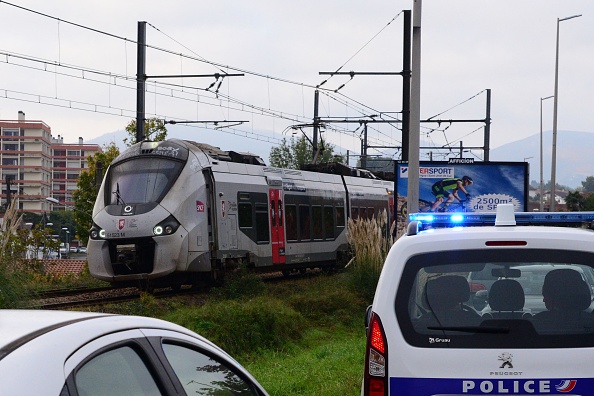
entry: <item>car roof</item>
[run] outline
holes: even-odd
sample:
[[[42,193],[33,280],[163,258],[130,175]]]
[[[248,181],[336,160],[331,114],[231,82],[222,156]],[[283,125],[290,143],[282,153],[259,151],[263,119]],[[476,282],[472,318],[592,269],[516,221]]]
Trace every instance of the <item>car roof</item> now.
[[[180,332],[200,339],[214,346],[211,342],[183,327],[163,320],[146,317],[108,314],[102,313],[48,310],[0,310],[0,349],[6,353],[8,349],[14,349],[15,344],[24,344],[30,340],[61,328],[78,324],[77,328],[82,328],[96,330],[98,334],[102,333],[142,328],[157,328]]]

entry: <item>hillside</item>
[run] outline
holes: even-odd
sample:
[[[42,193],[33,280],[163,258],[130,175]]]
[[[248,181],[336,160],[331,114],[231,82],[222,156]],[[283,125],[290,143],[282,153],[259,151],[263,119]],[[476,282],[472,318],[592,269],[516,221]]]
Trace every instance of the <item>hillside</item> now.
[[[589,176],[594,176],[594,133],[569,131],[558,131],[557,134],[556,183],[573,188],[581,187],[581,182]],[[524,157],[530,164],[530,180],[540,181],[540,134],[536,134],[527,138],[506,144],[491,150],[490,157],[491,161],[524,161]],[[544,131],[543,136],[543,178],[545,182],[551,180],[552,138],[552,131]]]

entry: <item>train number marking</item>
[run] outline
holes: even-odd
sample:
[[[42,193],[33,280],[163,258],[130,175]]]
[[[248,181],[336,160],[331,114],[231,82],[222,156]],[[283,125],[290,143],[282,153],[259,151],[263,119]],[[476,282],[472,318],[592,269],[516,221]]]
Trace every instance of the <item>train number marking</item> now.
[[[204,203],[198,200],[196,202],[196,211],[199,212],[203,212],[205,211],[205,207]]]

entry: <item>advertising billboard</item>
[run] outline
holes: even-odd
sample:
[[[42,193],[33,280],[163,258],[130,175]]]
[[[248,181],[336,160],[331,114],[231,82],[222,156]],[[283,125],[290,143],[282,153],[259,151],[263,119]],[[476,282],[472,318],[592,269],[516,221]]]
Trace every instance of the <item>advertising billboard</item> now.
[[[420,162],[419,171],[419,211],[495,212],[497,204],[514,204],[514,211],[527,211],[528,195],[528,163],[522,162],[484,162],[476,163],[463,159],[455,159],[448,162]],[[407,215],[406,199],[408,192],[408,184],[409,168],[407,163],[396,164],[395,181],[398,211],[402,215]],[[452,202],[448,202],[456,193],[460,200],[454,198]]]

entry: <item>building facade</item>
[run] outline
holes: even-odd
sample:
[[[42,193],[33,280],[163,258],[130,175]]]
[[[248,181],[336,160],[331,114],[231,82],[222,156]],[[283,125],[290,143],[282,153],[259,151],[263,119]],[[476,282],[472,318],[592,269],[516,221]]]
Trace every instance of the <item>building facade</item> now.
[[[72,193],[76,188],[78,177],[82,171],[88,168],[87,157],[101,150],[100,146],[93,144],[85,144],[80,137],[78,143],[70,144],[63,143],[63,137],[52,138],[51,128],[42,121],[26,121],[24,112],[19,112],[17,120],[0,120],[0,180],[2,187],[1,201],[3,205],[9,200],[16,200],[19,210],[26,212],[39,213],[48,212],[53,209],[50,202],[46,201],[47,196],[57,199],[61,204],[69,205],[73,204]],[[9,184],[11,189],[6,189]]]

